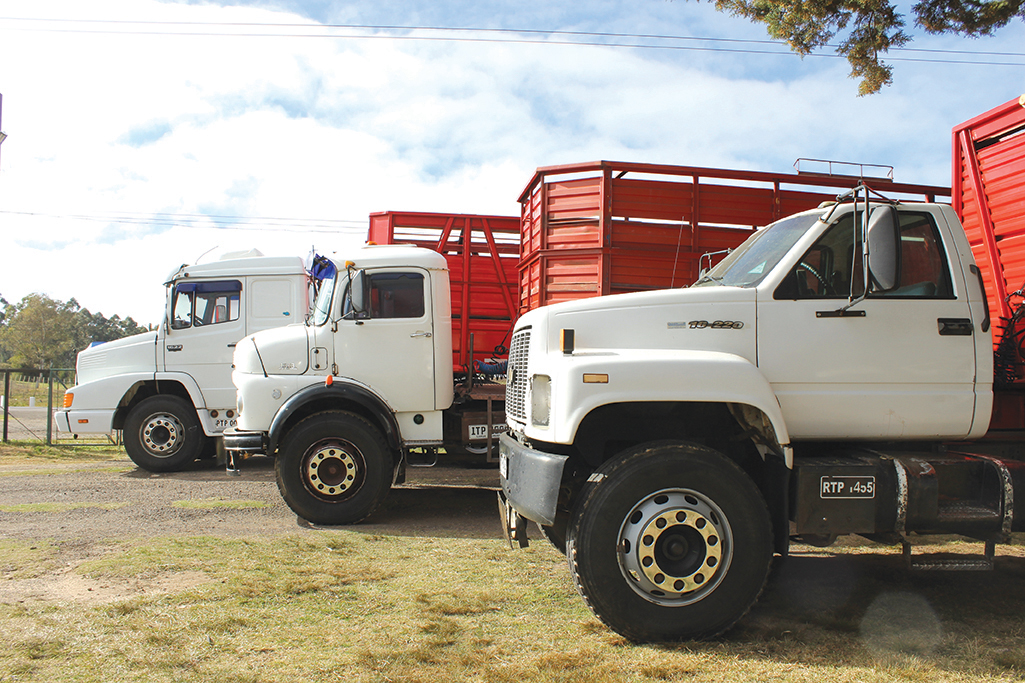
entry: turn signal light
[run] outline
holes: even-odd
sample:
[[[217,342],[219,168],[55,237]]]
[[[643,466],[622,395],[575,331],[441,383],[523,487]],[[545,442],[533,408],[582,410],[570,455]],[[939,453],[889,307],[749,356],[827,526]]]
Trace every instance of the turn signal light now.
[[[66,392],[64,396],[63,402],[63,406],[65,409],[73,407],[72,406],[74,396],[72,392]]]

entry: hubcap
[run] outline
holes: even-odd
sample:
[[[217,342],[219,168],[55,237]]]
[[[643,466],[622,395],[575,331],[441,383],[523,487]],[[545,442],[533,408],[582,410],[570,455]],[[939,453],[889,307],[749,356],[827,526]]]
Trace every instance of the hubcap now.
[[[691,490],[673,489],[656,492],[644,499],[632,508],[621,526],[618,549],[621,569],[631,587],[647,600],[669,606],[690,604],[702,599],[716,588],[725,575],[732,557],[732,536],[727,519],[714,502],[702,494]]]
[[[177,452],[183,446],[185,432],[184,427],[178,418],[172,414],[160,413],[151,416],[145,421],[141,429],[141,443],[151,455],[160,458],[166,458]]]
[[[332,439],[314,445],[308,450],[303,462],[304,483],[309,491],[321,499],[334,502],[354,494],[363,483],[364,475],[363,471],[364,461],[361,452],[352,443],[338,439]]]

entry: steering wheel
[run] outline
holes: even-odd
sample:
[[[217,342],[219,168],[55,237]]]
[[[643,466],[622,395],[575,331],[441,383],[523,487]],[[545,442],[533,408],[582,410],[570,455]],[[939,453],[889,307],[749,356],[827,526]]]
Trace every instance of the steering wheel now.
[[[803,268],[813,276],[821,285],[821,294],[834,294],[833,289],[827,281],[817,270],[807,263],[802,261],[797,266],[798,269]]]

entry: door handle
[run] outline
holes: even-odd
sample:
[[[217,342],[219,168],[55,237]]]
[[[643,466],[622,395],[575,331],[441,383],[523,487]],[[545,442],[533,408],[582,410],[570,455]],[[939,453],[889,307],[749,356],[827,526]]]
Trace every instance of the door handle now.
[[[971,319],[955,318],[938,318],[938,331],[941,336],[971,336],[973,332],[973,325]]]
[[[432,337],[432,332],[417,331],[410,335],[411,338],[420,337],[424,337],[428,338]]]

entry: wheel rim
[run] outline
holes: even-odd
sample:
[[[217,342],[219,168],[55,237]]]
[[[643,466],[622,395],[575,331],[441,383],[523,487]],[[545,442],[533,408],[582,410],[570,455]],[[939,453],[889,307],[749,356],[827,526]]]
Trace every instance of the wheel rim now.
[[[715,502],[696,491],[684,489],[667,489],[652,494],[635,505],[626,516],[620,530],[618,541],[619,560],[621,571],[632,589],[647,600],[663,606],[681,606],[697,602],[714,591],[726,574],[733,556],[732,533],[727,519]]]
[[[175,415],[168,413],[155,413],[145,420],[140,429],[140,442],[149,454],[158,458],[166,458],[172,456],[180,450],[185,442],[185,429],[182,423]]]
[[[317,498],[329,502],[337,502],[353,496],[361,487],[365,478],[365,460],[360,450],[352,443],[342,439],[333,438],[315,443],[305,452],[301,465],[304,486]]]

